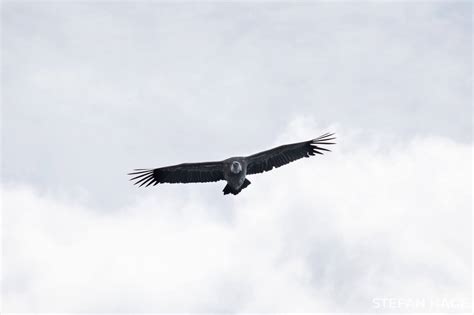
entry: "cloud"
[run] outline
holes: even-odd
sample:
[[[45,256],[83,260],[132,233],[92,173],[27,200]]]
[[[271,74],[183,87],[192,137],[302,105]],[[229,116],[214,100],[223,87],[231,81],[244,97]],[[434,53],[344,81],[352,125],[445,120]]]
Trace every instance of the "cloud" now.
[[[472,4],[459,2],[387,3],[218,3],[107,2],[6,2],[2,3],[2,203],[3,273],[2,292],[4,310],[45,312],[272,311],[377,311],[372,298],[427,299],[470,297],[472,188]],[[298,162],[266,174],[251,177],[252,185],[236,198],[222,195],[223,182],[203,185],[167,185],[139,190],[127,181],[126,172],[137,167],[154,167],[184,162],[212,160],[254,153],[275,145],[308,139],[327,131],[336,131],[339,139],[332,154]],[[446,307],[428,310],[449,311]]]
[[[280,4],[276,3],[166,4],[155,2],[74,3],[46,2],[37,3],[8,1],[2,5],[3,58],[2,155],[3,178],[5,182],[30,184],[41,190],[83,197],[88,204],[110,209],[131,201],[123,176],[128,169],[172,164],[182,160],[222,159],[232,155],[252,153],[266,147],[296,117],[313,115],[321,126],[336,122],[346,127],[373,133],[391,133],[393,137],[440,136],[472,143],[472,108],[470,100],[472,76],[470,4],[422,3],[314,3]]]
[[[198,197],[205,185],[179,186],[162,186],[143,194],[137,191],[136,201],[128,207],[109,213],[86,207],[79,203],[59,201],[28,186],[3,188],[4,254],[3,310],[13,312],[268,312],[374,311],[373,299],[386,297],[448,299],[470,297],[471,251],[471,176],[472,146],[439,137],[421,137],[381,146],[377,140],[361,141],[359,134],[342,131],[333,152],[325,156],[299,161],[270,173],[251,177],[252,185],[236,198],[221,195],[221,185],[211,184],[218,209],[206,198]],[[294,137],[305,128],[307,133],[311,132],[307,119],[298,119],[280,137]],[[195,192],[179,198],[186,186]],[[229,214],[220,217],[217,211]]]

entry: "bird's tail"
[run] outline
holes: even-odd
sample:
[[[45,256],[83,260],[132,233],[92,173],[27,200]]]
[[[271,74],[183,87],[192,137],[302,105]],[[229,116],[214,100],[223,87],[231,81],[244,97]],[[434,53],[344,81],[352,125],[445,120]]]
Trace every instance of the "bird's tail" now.
[[[235,190],[228,184],[224,187],[223,191],[224,195],[231,193],[231,194],[236,195],[238,194],[245,188],[252,183],[247,179],[245,179],[244,183],[236,190]]]

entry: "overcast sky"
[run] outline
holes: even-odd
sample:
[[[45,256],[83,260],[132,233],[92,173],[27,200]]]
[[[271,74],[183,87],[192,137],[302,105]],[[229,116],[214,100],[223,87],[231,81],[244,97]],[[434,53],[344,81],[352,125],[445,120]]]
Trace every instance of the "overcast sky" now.
[[[383,312],[395,309],[378,307],[374,299],[388,298],[458,301],[460,308],[431,306],[407,310],[468,311],[464,299],[471,297],[472,129],[472,3],[466,2],[289,2],[170,3],[154,1],[126,2],[88,1],[46,2],[2,1],[2,155],[2,295],[4,312],[277,312]],[[134,168],[155,167],[186,162],[213,160],[254,153],[281,144],[311,139],[327,131],[336,132],[339,140],[332,153],[298,161],[286,167],[250,179],[253,184],[237,196],[222,196],[224,182],[189,185],[166,185],[140,190],[129,183],[126,173]]]

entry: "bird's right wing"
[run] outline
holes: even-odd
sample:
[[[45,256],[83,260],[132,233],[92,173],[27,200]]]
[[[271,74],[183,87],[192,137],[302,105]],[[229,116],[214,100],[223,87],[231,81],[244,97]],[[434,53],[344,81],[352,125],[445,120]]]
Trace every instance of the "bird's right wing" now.
[[[151,169],[136,169],[132,172],[128,174],[134,177],[129,180],[135,181],[135,184],[141,186],[145,185],[148,186],[152,184],[155,185],[159,183],[194,183],[213,182],[221,180],[224,180],[224,163],[219,161],[219,162],[186,163],[166,167]]]

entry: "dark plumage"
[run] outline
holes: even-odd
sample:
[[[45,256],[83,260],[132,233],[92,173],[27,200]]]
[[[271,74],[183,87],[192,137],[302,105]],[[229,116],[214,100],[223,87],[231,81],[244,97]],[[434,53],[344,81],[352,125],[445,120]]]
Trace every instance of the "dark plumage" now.
[[[284,145],[252,155],[244,157],[233,157],[222,161],[195,163],[185,163],[166,167],[151,169],[137,169],[128,174],[133,176],[131,179],[136,185],[143,186],[155,185],[159,183],[192,183],[213,182],[221,180],[226,180],[227,184],[223,190],[224,194],[238,194],[243,189],[247,187],[251,183],[245,176],[269,171],[299,159],[312,156],[316,154],[323,154],[324,151],[331,151],[321,146],[326,145],[332,145],[335,138],[333,133],[327,133],[319,137],[308,141]]]

